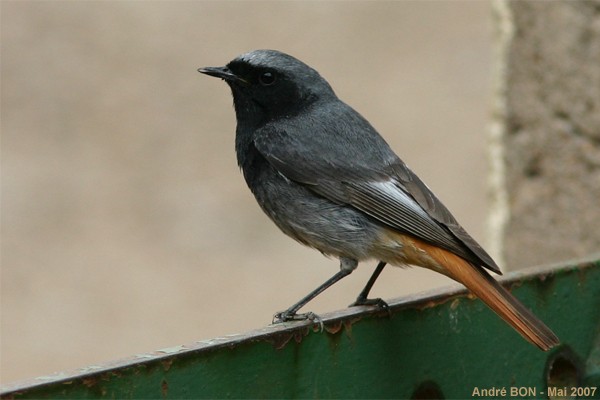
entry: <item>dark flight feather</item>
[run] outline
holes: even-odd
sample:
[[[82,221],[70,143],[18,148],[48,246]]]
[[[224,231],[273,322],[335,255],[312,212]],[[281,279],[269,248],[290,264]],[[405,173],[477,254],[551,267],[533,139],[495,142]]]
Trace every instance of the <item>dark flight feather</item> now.
[[[448,210],[431,191],[394,153],[386,142],[364,118],[342,102],[337,101],[327,107],[313,107],[311,118],[305,118],[309,126],[300,127],[279,118],[276,128],[268,124],[257,130],[254,136],[254,146],[275,169],[291,180],[307,186],[314,192],[336,203],[350,205],[385,224],[393,228],[450,251],[475,264],[500,274],[498,266],[487,253],[460,225]],[[311,123],[319,124],[319,129],[310,130]],[[337,155],[333,158],[324,158],[321,154]],[[339,127],[337,121],[345,121],[345,127]],[[345,135],[337,134],[341,128]],[[323,108],[327,110],[326,114],[322,113]]]

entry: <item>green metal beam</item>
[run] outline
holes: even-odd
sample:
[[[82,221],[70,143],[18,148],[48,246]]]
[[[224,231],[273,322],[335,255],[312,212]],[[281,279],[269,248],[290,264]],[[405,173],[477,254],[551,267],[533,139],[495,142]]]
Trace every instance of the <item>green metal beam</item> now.
[[[323,315],[324,331],[308,322],[296,322],[267,327],[247,334],[230,336],[135,356],[126,360],[6,386],[1,391],[2,399],[60,399],[133,398],[137,399],[224,398],[545,398],[557,398],[574,390],[583,398],[600,398],[600,260],[571,266],[547,268],[513,275],[503,283],[561,337],[562,345],[546,354],[524,340],[478,300],[457,289],[438,291],[425,297],[405,297],[390,302],[391,316],[363,306]]]

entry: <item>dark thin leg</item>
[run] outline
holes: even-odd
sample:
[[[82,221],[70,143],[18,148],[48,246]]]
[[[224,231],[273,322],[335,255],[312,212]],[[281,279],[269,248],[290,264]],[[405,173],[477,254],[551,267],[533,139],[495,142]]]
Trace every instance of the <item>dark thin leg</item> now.
[[[380,261],[372,275],[364,288],[358,296],[355,302],[349,306],[368,305],[376,305],[383,309],[389,308],[386,302],[379,298],[373,299],[368,299],[368,295],[374,284],[383,270],[386,265],[386,262]]]
[[[337,282],[351,273],[353,269],[342,269],[321,285],[299,301],[284,311],[276,313],[273,318],[273,323],[286,322],[284,321],[294,320],[319,319],[316,315],[311,312],[303,314],[296,314],[297,311],[325,290]]]

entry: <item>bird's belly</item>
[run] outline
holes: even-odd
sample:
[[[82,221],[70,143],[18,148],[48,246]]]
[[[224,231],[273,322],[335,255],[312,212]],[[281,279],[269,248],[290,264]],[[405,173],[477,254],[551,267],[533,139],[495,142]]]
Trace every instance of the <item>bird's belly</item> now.
[[[371,218],[349,206],[337,204],[316,194],[306,187],[290,180],[271,169],[256,177],[262,182],[251,186],[257,201],[263,210],[270,218],[285,234],[306,245],[314,248],[325,254],[338,257],[344,257],[360,260],[371,258],[370,251],[378,235],[379,228]]]

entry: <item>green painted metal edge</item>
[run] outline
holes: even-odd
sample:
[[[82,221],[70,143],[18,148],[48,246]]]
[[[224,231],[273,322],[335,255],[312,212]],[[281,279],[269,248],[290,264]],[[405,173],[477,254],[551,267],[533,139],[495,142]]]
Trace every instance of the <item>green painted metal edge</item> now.
[[[323,315],[324,330],[308,322],[296,322],[270,326],[245,334],[233,335],[138,355],[128,359],[4,386],[0,394],[2,399],[66,399],[127,398],[138,399],[227,398],[543,398],[574,394],[582,398],[600,398],[600,260],[566,266],[540,268],[510,275],[503,283],[561,337],[561,345],[546,354],[525,341],[478,300],[455,288],[431,292],[425,296],[410,296],[390,301],[391,316],[363,306]]]

